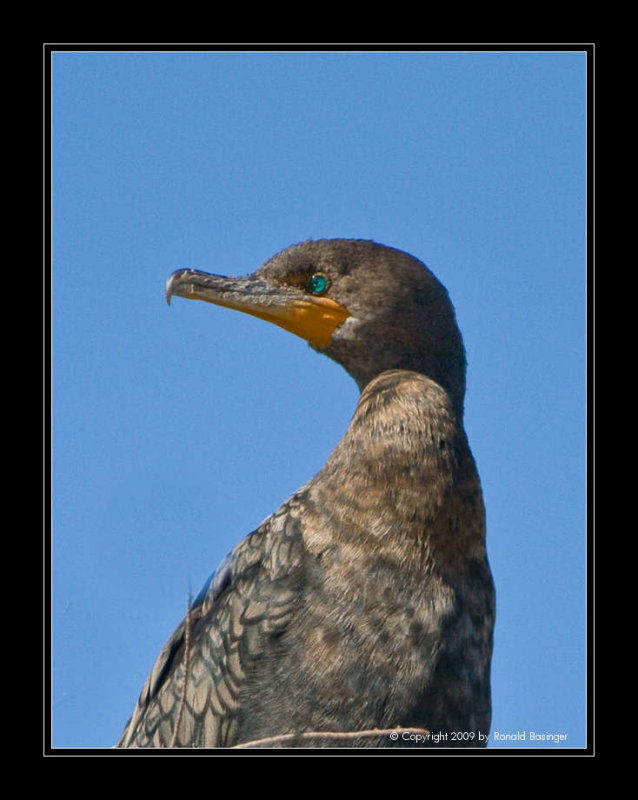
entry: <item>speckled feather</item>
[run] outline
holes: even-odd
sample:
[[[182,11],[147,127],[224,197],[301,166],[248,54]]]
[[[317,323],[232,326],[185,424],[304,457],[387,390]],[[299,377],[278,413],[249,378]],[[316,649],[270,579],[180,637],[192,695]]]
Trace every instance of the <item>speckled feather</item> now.
[[[349,428],[322,470],[232,551],[196,599],[189,615],[189,659],[184,658],[185,621],[181,623],[158,657],[118,747],[224,747],[269,736],[310,731],[353,731],[411,725],[446,734],[442,746],[479,746],[490,725],[490,666],[495,595],[485,549],[485,518],[479,479],[462,424],[465,363],[463,349],[447,294],[428,270],[407,254],[367,242],[335,240],[298,245],[267,263],[255,276],[273,282],[302,268],[330,275],[332,296],[351,310],[357,324],[336,333],[327,352],[357,378],[363,390]],[[399,301],[416,330],[388,330],[387,321]],[[394,746],[389,737],[360,738],[338,744],[350,747]],[[356,293],[352,277],[358,273],[374,280]],[[380,372],[367,379],[376,350]],[[451,741],[452,733],[473,733],[471,740]],[[420,326],[418,310],[437,310]],[[335,742],[318,739],[311,746],[335,746]],[[386,298],[374,307],[370,291]],[[406,341],[411,340],[414,356],[405,353]],[[394,301],[386,295],[399,283]]]

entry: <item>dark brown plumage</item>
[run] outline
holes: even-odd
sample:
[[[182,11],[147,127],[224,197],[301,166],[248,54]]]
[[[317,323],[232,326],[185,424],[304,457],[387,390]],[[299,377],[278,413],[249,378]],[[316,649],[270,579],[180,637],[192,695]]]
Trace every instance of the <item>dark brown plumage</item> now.
[[[479,479],[463,427],[465,364],[463,344],[446,290],[423,264],[399,250],[360,240],[309,241],[281,252],[247,279],[223,278],[185,269],[172,275],[166,294],[200,299],[252,313],[289,329],[344,366],[363,391],[349,428],[322,470],[233,550],[195,600],[187,622],[181,624],[160,653],[118,747],[223,747],[281,734],[315,731],[357,731],[412,726],[428,729],[434,735],[425,746],[483,746],[490,726],[490,666],[494,612],[493,586],[485,549],[484,512]],[[296,741],[301,746],[408,746],[414,741],[384,737]]]

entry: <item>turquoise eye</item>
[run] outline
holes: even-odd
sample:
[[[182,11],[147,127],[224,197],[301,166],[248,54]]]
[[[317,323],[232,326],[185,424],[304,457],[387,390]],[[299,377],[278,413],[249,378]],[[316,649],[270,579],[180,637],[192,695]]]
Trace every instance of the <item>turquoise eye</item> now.
[[[310,294],[317,295],[323,294],[328,289],[328,280],[326,276],[320,273],[312,275],[307,284],[307,290]]]

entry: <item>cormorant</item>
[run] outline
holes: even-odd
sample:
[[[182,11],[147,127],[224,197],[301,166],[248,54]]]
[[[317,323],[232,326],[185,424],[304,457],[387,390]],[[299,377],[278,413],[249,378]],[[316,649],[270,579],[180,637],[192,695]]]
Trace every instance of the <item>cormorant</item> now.
[[[362,393],[348,429],[321,471],[233,549],[209,580],[158,657],[117,747],[228,747],[267,738],[271,746],[334,747],[413,746],[418,738],[394,734],[352,736],[352,732],[418,727],[430,733],[417,741],[420,746],[484,747],[490,724],[490,667],[495,594],[485,546],[484,508],[479,478],[463,426],[466,360],[462,339],[446,289],[426,266],[407,253],[366,240],[309,240],[280,252],[247,278],[228,278],[185,268],[170,275],[165,295],[196,299],[254,314],[305,338],[314,349],[340,363],[356,381]],[[311,732],[350,732],[346,738],[307,736]]]

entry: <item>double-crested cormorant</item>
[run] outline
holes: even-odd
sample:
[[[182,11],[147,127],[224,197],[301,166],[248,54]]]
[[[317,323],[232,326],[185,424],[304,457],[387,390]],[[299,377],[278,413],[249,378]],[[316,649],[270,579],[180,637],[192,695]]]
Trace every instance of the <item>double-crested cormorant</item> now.
[[[358,383],[362,394],[348,429],[321,471],[233,549],[197,597],[189,612],[160,653],[118,747],[222,747],[294,733],[297,746],[377,747],[414,745],[415,736],[301,737],[306,732],[352,732],[415,726],[430,732],[420,746],[484,746],[490,723],[490,666],[495,595],[485,547],[484,510],[479,479],[463,426],[466,354],[446,289],[420,261],[401,251],[366,240],[307,241],[284,250],[247,278],[227,278],[185,268],[169,277],[165,295],[202,300],[257,315],[298,335],[343,366]],[[271,744],[290,747],[290,737]]]

